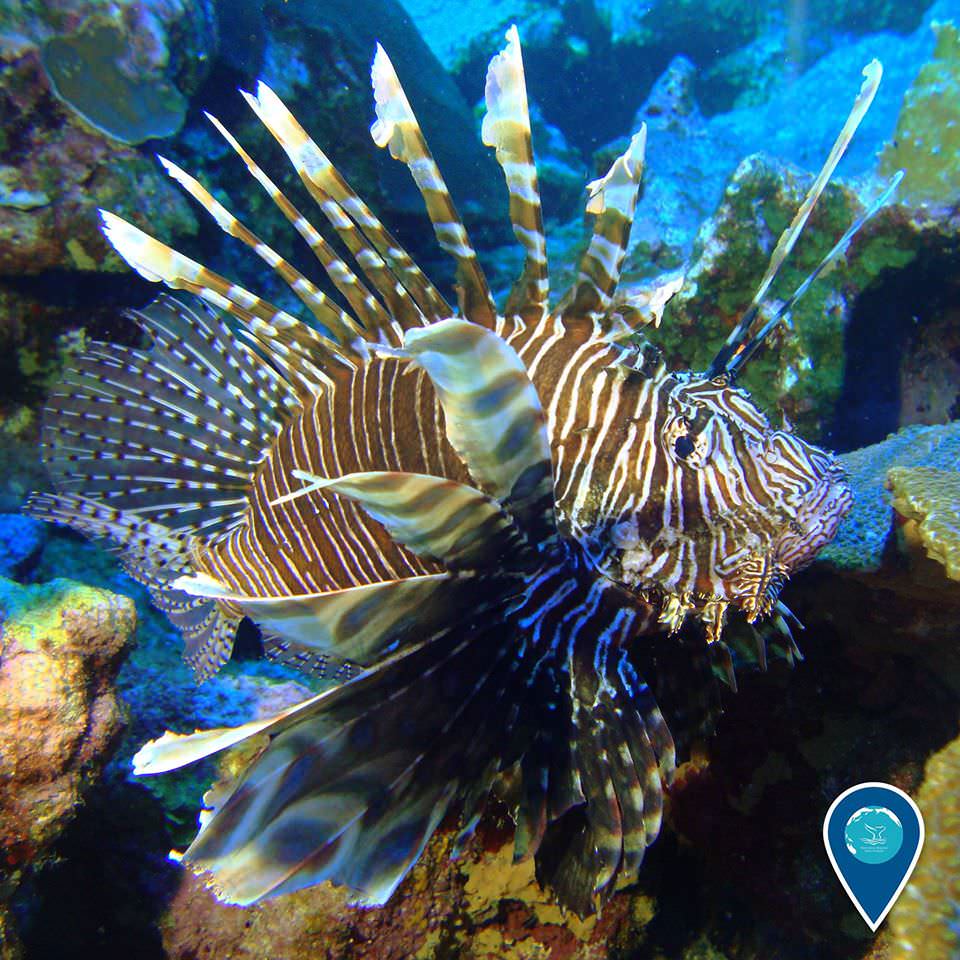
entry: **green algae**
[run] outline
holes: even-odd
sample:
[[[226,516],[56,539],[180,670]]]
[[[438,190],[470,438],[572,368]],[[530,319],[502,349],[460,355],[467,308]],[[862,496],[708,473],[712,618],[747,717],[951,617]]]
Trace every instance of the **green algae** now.
[[[905,96],[893,138],[881,154],[880,173],[889,178],[898,168],[906,171],[901,193],[914,202],[948,204],[955,203],[960,190],[960,45],[960,32],[952,22],[940,23],[934,22],[933,26],[936,42],[933,58],[923,66]]]
[[[671,368],[705,369],[732,328],[747,309],[765,271],[775,242],[792,220],[809,186],[810,175],[758,153],[743,160],[731,177],[716,213],[701,226],[682,290],[668,303],[662,325],[648,335],[663,351]],[[808,439],[820,439],[840,397],[846,371],[845,331],[859,297],[887,271],[906,268],[917,256],[916,235],[900,208],[892,206],[880,211],[854,239],[845,255],[825,270],[792,310],[789,328],[781,327],[746,366],[741,383],[768,414],[780,410]],[[783,265],[765,301],[761,314],[769,318],[814,269],[871,199],[841,182],[827,186],[796,246]]]
[[[41,61],[55,94],[84,120],[99,131],[114,139],[127,144],[137,144],[149,139],[168,137],[179,131],[185,117],[187,102],[175,87],[158,76],[138,76],[130,65],[131,57],[130,40],[115,23],[100,17],[90,17],[76,33],[52,37],[41,47]]]

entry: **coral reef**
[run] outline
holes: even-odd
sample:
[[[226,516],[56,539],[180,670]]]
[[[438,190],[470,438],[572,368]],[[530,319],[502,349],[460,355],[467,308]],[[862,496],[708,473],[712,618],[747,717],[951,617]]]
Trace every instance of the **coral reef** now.
[[[960,795],[956,789],[960,774],[960,738],[956,738],[929,758],[926,764],[923,782],[915,798],[924,818],[926,839],[922,853],[910,882],[889,915],[888,960],[950,960],[960,954]]]
[[[960,471],[911,466],[891,469],[887,477],[887,487],[892,491],[892,507],[906,522],[907,538],[917,537],[930,558],[942,564],[951,580],[960,580]]]
[[[113,20],[90,17],[74,34],[52,37],[41,47],[41,61],[54,93],[90,125],[110,137],[124,143],[135,144],[148,139],[168,137],[178,132],[184,120],[187,101],[177,89],[162,79],[135,74],[131,76],[120,68],[119,63],[128,53],[127,37]]]
[[[439,283],[450,278],[418,216],[421,207],[403,170],[370,147],[368,73],[374,38],[390,49],[458,202],[483,249],[505,239],[482,229],[503,199],[502,183],[477,139],[469,105],[480,97],[482,69],[512,19],[523,33],[548,217],[566,217],[590,161],[605,169],[634,120],[651,127],[644,189],[625,272],[641,302],[691,256],[687,283],[657,335],[672,362],[703,363],[750,297],[774,242],[834,139],[864,63],[876,55],[885,63],[885,82],[840,171],[848,180],[829,189],[773,293],[787,295],[876,190],[874,155],[901,118],[880,170],[907,168],[903,198],[867,226],[842,262],[808,293],[783,350],[748,384],[772,412],[781,406],[806,435],[833,433],[845,448],[865,441],[846,424],[829,426],[835,406],[879,425],[884,387],[895,409],[877,437],[904,423],[957,416],[956,292],[945,279],[960,250],[955,148],[957,30],[929,25],[956,12],[956,3],[941,0],[909,37],[864,31],[914,29],[922,7],[883,0],[812,1],[802,24],[754,6],[733,30],[685,2],[663,17],[665,5],[505,3],[451,6],[434,0],[403,0],[415,25],[389,0],[220,3],[220,51],[208,31],[210,3],[181,0],[55,0],[0,8],[0,381],[0,510],[12,511],[29,488],[41,486],[34,449],[41,395],[75,345],[79,326],[100,339],[116,339],[117,309],[144,295],[118,268],[100,235],[94,209],[106,205],[176,241],[198,229],[190,208],[143,150],[121,143],[174,130],[211,62],[213,83],[196,104],[218,113],[285,189],[299,187],[234,94],[261,75],[285,98],[358,189],[395,225]],[[193,686],[171,628],[105,553],[58,534],[38,546],[30,528],[0,517],[0,574],[45,578],[64,573],[137,599],[138,641],[115,683],[132,716],[104,780],[88,788],[108,751],[106,726],[94,729],[104,754],[62,774],[55,797],[86,796],[80,840],[28,888],[38,957],[70,952],[38,928],[77,930],[76,953],[151,956],[342,957],[673,958],[866,957],[865,931],[821,857],[817,828],[830,799],[856,779],[883,778],[914,792],[924,757],[953,736],[960,689],[960,596],[939,565],[905,552],[903,537],[915,470],[960,470],[960,432],[953,425],[911,428],[842,458],[857,490],[856,507],[816,567],[790,586],[784,599],[807,625],[797,639],[807,659],[788,676],[784,664],[744,677],[709,746],[697,743],[674,788],[665,832],[645,867],[642,889],[619,893],[598,924],[559,915],[523,868],[510,867],[510,827],[494,814],[460,862],[447,862],[451,830],[442,831],[392,904],[378,912],[344,908],[342,894],[324,887],[244,910],[218,903],[198,880],[178,874],[168,903],[166,851],[189,841],[210,769],[128,783],[129,755],[161,730],[237,723],[305,694],[280,668],[245,661],[199,689]],[[956,842],[932,843],[942,817],[957,817],[950,791],[960,757],[955,743],[930,760],[920,802],[931,826],[928,853],[890,922],[890,960],[908,956],[903,942],[956,951],[957,914],[931,906],[955,877]],[[282,249],[286,227],[194,111],[163,151],[194,171],[269,241]],[[109,117],[58,78],[57,57],[100,36],[115,47],[90,68],[114,70],[103,90],[150,89],[155,105],[130,117]],[[52,792],[43,801],[52,816],[17,826],[27,836],[0,891],[0,958],[16,957],[15,932],[3,909],[13,879],[59,828]],[[575,218],[549,238],[556,287],[570,276],[586,235],[579,200]],[[2,587],[0,600],[10,603],[0,670],[2,683],[10,637],[49,588]],[[496,288],[516,274],[523,253],[513,246],[483,258]],[[885,300],[905,330],[903,343],[877,324]],[[213,254],[217,268],[246,283],[248,265]],[[115,874],[109,896],[93,881],[103,861]],[[89,687],[94,720],[117,711]],[[71,604],[103,593],[62,587]],[[891,470],[903,500],[895,505],[884,485]],[[889,376],[874,350],[895,355]],[[865,391],[859,401],[847,388],[859,376]],[[437,57],[426,56],[417,27]]]
[[[207,0],[54,0],[40,4],[7,4],[0,7],[0,356],[0,465],[0,509],[10,510],[36,480],[35,456],[27,455],[36,444],[36,410],[83,325],[94,330],[119,303],[143,302],[138,281],[120,272],[121,262],[101,235],[97,207],[117,209],[158,226],[169,236],[192,234],[198,227],[188,205],[149,157],[121,143],[174,131],[181,124],[187,95],[202,81],[213,50],[212,13]],[[144,89],[165,87],[181,103],[177,117],[158,118],[156,98],[144,98]]]
[[[955,422],[942,426],[915,426],[906,428],[882,442],[842,455],[841,459],[854,491],[854,507],[841,524],[836,538],[820,553],[819,562],[842,571],[871,573],[879,570],[883,562],[885,550],[893,528],[894,510],[885,487],[888,474],[896,468],[927,468],[954,473],[960,469],[960,423]]]
[[[182,124],[187,95],[196,89],[215,48],[211,12],[201,0],[123,0],[119,3],[86,0],[14,7],[0,13],[0,117],[4,118],[0,147],[0,275],[34,275],[53,268],[84,271],[118,269],[120,264],[99,235],[96,207],[119,205],[181,233],[195,228],[187,208],[147,158],[119,145],[174,132]],[[176,117],[158,107],[161,90],[177,107]]]
[[[887,177],[900,168],[905,170],[903,194],[914,201],[941,204],[953,203],[960,189],[960,103],[957,96],[960,91],[960,33],[953,22],[934,22],[932,28],[937,40],[933,58],[923,65],[910,88],[906,93],[893,137],[881,156],[880,170]]]
[[[120,261],[101,237],[96,210],[100,206],[124,210],[147,221],[160,224],[173,235],[195,231],[195,222],[186,204],[149,159],[91,129],[54,98],[39,65],[37,48],[26,44],[11,48],[9,39],[0,35],[0,114],[5,122],[0,142],[0,166],[5,170],[0,206],[0,279],[38,275],[51,270],[89,272],[120,269]],[[14,307],[11,319],[15,320],[19,311]]]
[[[136,622],[133,603],[125,598],[65,580],[25,588],[7,580],[0,580],[0,608],[3,614],[0,641],[0,817],[0,901],[8,899],[22,871],[47,855],[53,842],[74,815],[89,785],[95,780],[117,742],[123,720],[114,689],[115,676]]]
[[[345,906],[345,892],[325,884],[244,909],[219,903],[196,877],[185,876],[161,923],[165,951],[169,960],[181,960],[206,954],[252,960],[265,956],[285,960],[322,956],[348,960],[436,960],[454,956],[469,960],[601,960],[640,944],[656,909],[652,898],[639,891],[619,893],[601,915],[584,921],[564,914],[539,887],[534,879],[532,861],[519,867],[512,864],[512,841],[502,814],[486,818],[481,831],[458,862],[448,859],[456,830],[443,830],[429,842],[427,851],[385,907],[374,910]]]

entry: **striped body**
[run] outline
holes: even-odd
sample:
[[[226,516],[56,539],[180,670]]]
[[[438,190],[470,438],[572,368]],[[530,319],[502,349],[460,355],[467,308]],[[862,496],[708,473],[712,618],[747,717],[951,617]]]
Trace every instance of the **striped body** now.
[[[458,810],[465,844],[498,777],[511,773],[516,858],[536,857],[538,878],[581,915],[636,878],[643,852],[658,832],[676,745],[656,699],[662,698],[677,724],[699,730],[714,708],[713,673],[733,684],[732,655],[765,666],[767,650],[795,655],[780,588],[831,538],[851,499],[834,458],[768,422],[733,378],[768,330],[751,319],[732,333],[709,372],[668,371],[615,301],[641,174],[646,133],[641,130],[605,177],[587,186],[595,229],[573,288],[550,307],[543,226],[518,37],[513,28],[488,73],[483,134],[505,171],[513,229],[527,259],[501,314],[391,64],[378,47],[372,73],[377,114],[372,138],[411,168],[442,248],[457,262],[457,308],[450,306],[265,84],[246,100],[282,146],[337,239],[325,240],[216,119],[214,125],[314,253],[332,289],[329,294],[280,257],[188,174],[164,160],[167,170],[229,233],[253,249],[290,287],[313,318],[302,320],[106,212],[106,235],[141,276],[199,296],[218,312],[165,297],[134,317],[154,344],[149,352],[96,343],[57,390],[44,426],[45,454],[58,493],[33,497],[30,512],[109,541],[184,636],[184,657],[202,681],[224,664],[244,616],[259,624],[267,654],[338,685],[275,717],[239,728],[165,737],[144,747],[135,761],[139,773],[166,771],[256,735],[266,744],[238,778],[214,786],[186,861],[231,902],[248,903],[328,879],[351,888],[358,903],[385,903],[450,808]],[[826,180],[822,174],[774,254],[782,262]],[[880,76],[871,70],[851,117],[861,116]]]

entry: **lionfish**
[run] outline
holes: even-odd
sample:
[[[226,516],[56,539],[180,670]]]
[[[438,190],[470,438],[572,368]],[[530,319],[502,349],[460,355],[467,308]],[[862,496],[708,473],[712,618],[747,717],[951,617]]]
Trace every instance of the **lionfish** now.
[[[327,880],[346,887],[354,903],[385,904],[447,814],[459,814],[455,853],[464,850],[493,787],[508,780],[516,861],[535,856],[538,877],[562,903],[585,915],[636,878],[646,848],[657,836],[677,749],[655,695],[670,690],[669,669],[648,652],[693,626],[708,669],[730,676],[727,613],[789,636],[789,612],[777,599],[784,582],[830,540],[853,501],[836,459],[788,430],[774,428],[735,379],[817,273],[841,255],[857,229],[890,195],[894,182],[779,310],[762,310],[768,289],[873,97],[882,71],[874,60],[829,158],[775,249],[756,296],[705,372],[670,371],[615,296],[642,175],[645,129],[587,191],[595,226],[572,289],[550,307],[544,233],[519,39],[515,26],[487,72],[482,136],[505,173],[513,231],[526,255],[501,313],[389,58],[378,45],[372,68],[375,142],[410,167],[441,247],[455,261],[457,306],[450,305],[265,83],[243,97],[286,153],[353,263],[324,238],[215,117],[208,118],[315,255],[340,297],[323,291],[237,219],[193,177],[161,157],[165,170],[231,235],[250,247],[282,278],[314,318],[306,322],[169,247],[112,213],[102,211],[105,236],[141,276],[201,298],[194,306],[168,295],[133,316],[153,343],[150,350],[93,342],[50,399],[43,430],[44,456],[58,493],[31,497],[28,512],[109,542],[183,636],[185,659],[202,681],[229,659],[241,619],[258,624],[267,655],[337,684],[270,719],[151,742],[134,759],[138,773],[164,772],[248,739],[256,748],[245,768],[207,793],[198,834],[182,858],[228,902],[245,904]]]

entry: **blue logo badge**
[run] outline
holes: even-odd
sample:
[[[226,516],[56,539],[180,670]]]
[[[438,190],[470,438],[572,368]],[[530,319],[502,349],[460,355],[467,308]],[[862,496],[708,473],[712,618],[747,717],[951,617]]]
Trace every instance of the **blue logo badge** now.
[[[869,781],[850,788],[834,800],[824,820],[823,837],[828,856],[845,890],[872,931],[876,930],[906,885],[919,857],[924,838],[924,824],[918,807],[908,795],[892,785]]]

